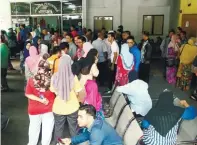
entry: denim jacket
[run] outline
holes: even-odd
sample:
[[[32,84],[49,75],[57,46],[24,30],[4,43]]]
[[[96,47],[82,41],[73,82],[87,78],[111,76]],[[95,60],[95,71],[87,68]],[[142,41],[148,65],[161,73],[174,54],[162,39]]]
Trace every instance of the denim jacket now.
[[[86,131],[81,134],[78,135],[72,138],[71,137],[71,141],[73,145],[81,143],[89,140],[90,145],[123,145],[122,139],[121,138],[113,128],[113,127],[108,124],[105,120],[102,120],[96,119],[91,127]]]

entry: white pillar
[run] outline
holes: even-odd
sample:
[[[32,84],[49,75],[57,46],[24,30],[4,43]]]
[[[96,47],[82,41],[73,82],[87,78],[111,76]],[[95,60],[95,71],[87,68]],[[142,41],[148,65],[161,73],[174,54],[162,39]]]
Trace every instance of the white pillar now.
[[[87,27],[87,0],[82,0],[82,26]]]
[[[10,4],[9,0],[1,0],[0,9],[0,29],[2,30],[6,30],[7,32],[8,28],[10,28],[12,27],[11,16],[11,11]]]

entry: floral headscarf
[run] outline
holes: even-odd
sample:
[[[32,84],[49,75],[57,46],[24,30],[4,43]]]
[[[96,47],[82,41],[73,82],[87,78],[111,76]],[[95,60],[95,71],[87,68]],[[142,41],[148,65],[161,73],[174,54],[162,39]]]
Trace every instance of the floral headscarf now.
[[[50,85],[51,75],[50,70],[50,66],[48,62],[47,63],[47,58],[48,60],[49,56],[48,54],[44,54],[38,65],[38,70],[33,80],[34,80],[34,87],[41,92],[47,91],[49,89]]]

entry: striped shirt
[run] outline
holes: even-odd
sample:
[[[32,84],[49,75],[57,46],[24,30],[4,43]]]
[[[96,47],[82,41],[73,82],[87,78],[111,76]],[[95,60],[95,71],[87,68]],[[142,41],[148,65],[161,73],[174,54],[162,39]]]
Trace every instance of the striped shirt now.
[[[180,119],[176,125],[169,131],[165,137],[161,136],[155,129],[151,124],[148,128],[149,129],[145,129],[144,131],[143,142],[147,145],[174,145],[176,144],[177,136],[177,132],[179,127],[179,123],[181,119]]]

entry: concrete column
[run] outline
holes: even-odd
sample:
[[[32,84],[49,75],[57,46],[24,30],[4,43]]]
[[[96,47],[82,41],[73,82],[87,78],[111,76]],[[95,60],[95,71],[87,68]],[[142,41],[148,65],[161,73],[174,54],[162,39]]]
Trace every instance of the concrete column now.
[[[82,0],[82,27],[85,26],[83,27],[87,27],[87,0]]]
[[[11,11],[10,4],[9,0],[1,0],[0,9],[0,27],[1,31],[2,29],[7,31],[8,29],[8,28],[12,27],[11,16]]]

